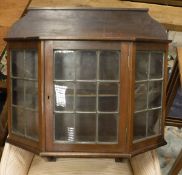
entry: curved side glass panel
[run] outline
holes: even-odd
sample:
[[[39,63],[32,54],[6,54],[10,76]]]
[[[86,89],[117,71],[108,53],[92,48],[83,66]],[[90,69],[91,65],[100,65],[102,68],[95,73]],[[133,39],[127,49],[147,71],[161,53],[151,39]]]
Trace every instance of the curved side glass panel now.
[[[80,143],[82,144],[87,143],[100,144],[104,143],[109,144],[114,144],[118,143],[118,129],[119,107],[120,70],[119,66],[120,60],[120,51],[102,50],[55,50],[54,53],[54,121],[54,134],[55,142],[72,143]]]
[[[38,59],[37,50],[31,49],[14,49],[12,50],[11,51],[11,91],[12,95],[11,102],[11,106],[12,128],[12,132],[15,134],[34,140],[38,140],[38,134],[39,136],[38,130],[39,126],[38,115]]]
[[[136,59],[135,86],[135,105],[134,120],[134,124],[133,135],[134,141],[138,141],[138,140],[147,138],[161,134],[161,130],[162,108],[162,96],[163,92],[164,66],[164,54],[163,52],[155,51],[137,51]]]

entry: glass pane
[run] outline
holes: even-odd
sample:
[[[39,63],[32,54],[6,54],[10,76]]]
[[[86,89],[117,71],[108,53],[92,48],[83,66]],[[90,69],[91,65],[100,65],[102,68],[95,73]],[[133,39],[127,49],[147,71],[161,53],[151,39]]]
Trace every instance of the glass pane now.
[[[157,52],[159,53],[151,53],[150,64],[150,79],[161,78],[162,78],[163,66],[163,53]]]
[[[161,105],[162,89],[162,81],[153,81],[149,82],[149,108],[151,108],[160,107]]]
[[[36,79],[38,74],[38,60],[37,51],[35,50],[27,50],[29,49],[25,50],[25,69],[24,67],[25,73],[25,78],[31,78]]]
[[[20,106],[24,105],[24,81],[22,80],[12,79],[12,104],[17,105],[22,105]]]
[[[55,114],[55,140],[66,141],[70,142],[75,141],[75,136],[74,119],[74,114]]]
[[[108,95],[118,95],[118,84],[116,83],[100,83],[99,86],[99,95],[107,96]]]
[[[103,97],[99,97],[99,111],[104,112],[114,112],[118,111],[118,97],[116,96],[107,96]]]
[[[96,83],[93,83],[86,82],[82,83],[77,83],[76,86],[76,95],[79,96],[96,96]]]
[[[24,110],[20,108],[12,107],[12,128],[13,132],[14,132],[18,134],[23,134],[24,136],[25,132],[25,115]]]
[[[118,115],[116,114],[100,114],[98,118],[98,140],[101,142],[116,142],[117,140],[117,132],[118,128],[117,123],[117,119]]]
[[[69,83],[71,82],[65,83],[60,83],[56,82],[55,85],[55,110],[58,111],[73,111],[74,109],[74,83]]]
[[[134,127],[133,134],[134,140],[136,140],[146,137],[146,112],[142,112],[134,114]]]
[[[55,53],[54,58],[55,56],[54,61],[55,61],[54,64],[55,67],[54,76],[56,80],[74,80],[75,78],[75,57],[76,53],[74,51],[68,50],[64,50],[66,51],[56,51],[55,50],[54,55]]]
[[[143,80],[147,80],[148,78],[148,67],[149,57],[149,53],[145,52],[137,52],[136,59],[136,71],[135,69],[136,75],[135,73],[136,77],[136,81]]]
[[[24,51],[22,50],[12,50],[11,53],[11,68],[12,76],[19,77],[23,77],[24,75]]]
[[[79,111],[96,111],[96,83],[91,83],[85,82],[87,83],[77,83],[76,86],[76,110]]]
[[[160,134],[160,128],[161,122],[160,124],[161,116],[161,110],[151,110],[153,111],[149,111],[148,114],[148,136],[159,134]]]
[[[99,66],[99,79],[102,80],[118,80],[119,78],[119,56],[120,58],[119,52],[115,51],[102,51],[101,53],[100,51]]]
[[[96,114],[77,114],[75,123],[76,125],[76,140],[79,141],[87,142],[88,141],[95,141],[96,137]]]
[[[79,80],[94,80],[96,79],[97,65],[97,58],[96,51],[81,51],[79,52],[78,53],[78,58],[76,60],[76,79]]]
[[[33,109],[37,109],[38,107],[38,83],[34,81],[24,81],[25,89],[25,104],[24,102],[25,107],[31,108]]]
[[[136,83],[135,86],[135,111],[137,111],[142,110],[147,108],[147,83],[143,82],[145,83]]]
[[[96,97],[83,97],[77,96],[76,99],[76,111],[87,111],[92,112],[96,111]]]
[[[33,137],[31,138],[38,139],[39,128],[38,113],[36,112],[26,110],[24,113],[26,117],[26,136]]]

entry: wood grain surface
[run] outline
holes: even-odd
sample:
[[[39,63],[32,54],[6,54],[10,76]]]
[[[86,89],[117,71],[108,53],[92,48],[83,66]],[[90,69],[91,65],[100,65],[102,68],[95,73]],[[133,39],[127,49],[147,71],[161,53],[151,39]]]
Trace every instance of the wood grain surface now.
[[[115,163],[114,159],[95,159],[75,158],[60,158],[55,162],[49,162],[44,159],[37,156],[35,156],[29,172],[28,175],[131,175],[133,174],[130,166],[128,162],[122,163]]]
[[[31,153],[22,149],[7,143],[6,143],[1,161],[0,172],[1,175],[15,175],[15,171],[17,175],[133,175],[133,173],[136,175],[161,175],[158,157],[155,151],[150,151],[146,153],[133,157],[130,162],[126,161],[120,162],[115,162],[114,159],[104,159],[72,158],[60,158],[55,162],[49,162],[46,158],[42,158],[38,156],[35,156]],[[34,156],[33,163],[32,161],[33,155]],[[131,167],[132,164],[132,169]]]
[[[133,169],[134,175],[161,175],[160,166],[158,158],[158,156],[155,150],[151,151],[150,151],[139,155],[132,158],[131,160],[131,164]]]
[[[182,15],[182,8],[169,6],[159,5],[144,3],[139,3],[126,1],[116,0],[69,0],[32,0],[32,3],[29,5],[32,7],[46,7],[44,6],[51,7],[77,7],[99,7],[128,8],[149,8],[149,12],[152,17],[156,20],[165,25],[167,29],[172,30],[177,30],[182,31],[182,25],[181,21]]]
[[[11,145],[7,143],[6,143],[4,148],[2,157],[1,161],[0,172],[1,175],[27,175],[27,173],[31,164],[34,154],[31,153],[15,146]]]

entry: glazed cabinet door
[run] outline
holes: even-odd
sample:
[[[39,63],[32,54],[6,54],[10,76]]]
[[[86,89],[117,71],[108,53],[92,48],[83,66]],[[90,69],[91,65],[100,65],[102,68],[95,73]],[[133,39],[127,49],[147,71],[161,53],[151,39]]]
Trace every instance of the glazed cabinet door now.
[[[46,61],[47,65],[46,69],[52,70],[52,74],[46,75],[46,90],[47,104],[49,104],[46,118],[47,128],[50,132],[47,136],[47,151],[64,151],[69,152],[73,151],[84,152],[106,152],[123,151],[123,145],[121,145],[123,134],[123,129],[121,123],[123,119],[121,115],[121,64],[122,60],[121,53],[121,43],[115,43],[114,47],[109,47],[107,43],[102,42],[70,42],[70,44],[62,42],[47,42],[48,53],[49,57]]]
[[[148,145],[157,145],[165,142],[162,140],[163,135],[165,111],[165,103],[166,77],[166,59],[166,49],[165,45],[158,45],[150,44],[147,48],[147,43],[145,46],[138,44],[136,48],[135,71],[135,75],[134,86],[135,88],[134,101],[133,130],[133,145],[140,145],[140,143],[144,142]],[[157,137],[161,141],[159,142],[157,141]]]
[[[39,118],[41,114],[39,104],[40,97],[39,92],[40,83],[39,82],[39,52],[38,48],[37,43],[27,43],[21,44],[17,42],[13,42],[9,44],[9,54],[8,65],[9,69],[8,71],[9,77],[8,81],[9,91],[9,126],[10,134],[9,141],[15,143],[23,145],[32,145],[32,147],[38,148],[39,141],[40,128],[39,126],[40,122]]]

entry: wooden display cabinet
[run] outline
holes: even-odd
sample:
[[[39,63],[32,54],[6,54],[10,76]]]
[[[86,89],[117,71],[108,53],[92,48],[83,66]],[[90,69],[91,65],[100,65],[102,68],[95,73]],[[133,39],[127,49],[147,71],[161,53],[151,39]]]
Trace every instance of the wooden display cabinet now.
[[[83,8],[71,9],[45,8],[43,9],[30,9],[26,15],[11,28],[6,39],[8,43],[8,71],[9,113],[9,136],[8,141],[13,144],[43,156],[78,157],[129,157],[160,146],[165,144],[164,137],[164,130],[166,79],[167,70],[166,61],[168,45],[167,35],[165,29],[148,15],[146,9],[89,9]]]

